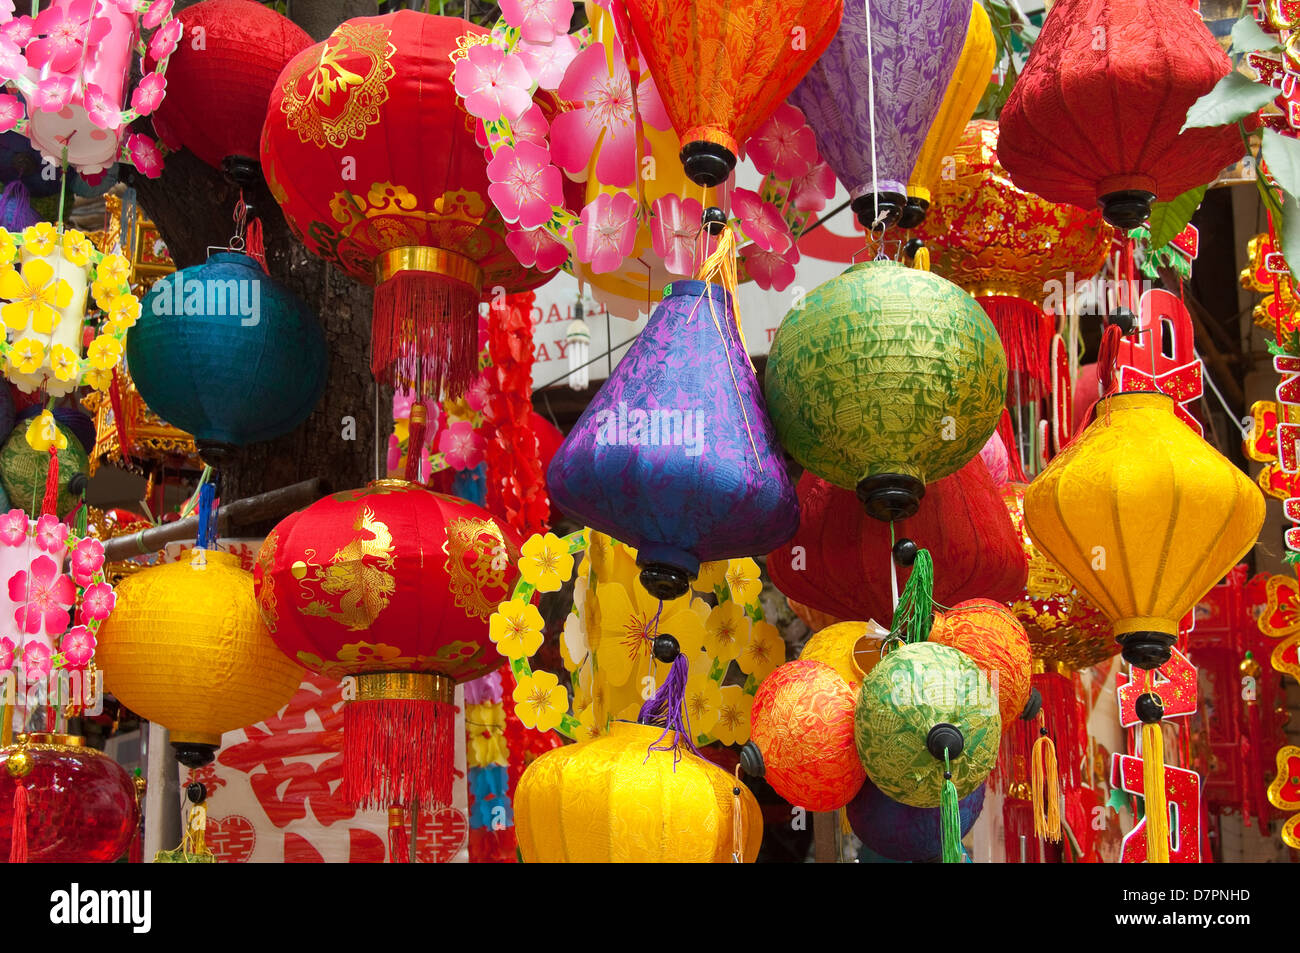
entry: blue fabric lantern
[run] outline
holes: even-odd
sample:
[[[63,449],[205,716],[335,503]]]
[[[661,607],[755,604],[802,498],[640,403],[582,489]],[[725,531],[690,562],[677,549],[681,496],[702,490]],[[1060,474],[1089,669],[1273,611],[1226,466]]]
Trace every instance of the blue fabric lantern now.
[[[144,300],[140,320],[127,336],[127,361],[135,385],[150,409],[171,424],[192,434],[206,462],[218,464],[232,448],[276,438],[292,431],[307,418],[322,395],[328,374],[328,354],[323,330],[305,302],[267,275],[253,258],[240,253],[224,252],[211,255],[204,265],[187,268],[158,280]]]
[[[767,415],[757,381],[741,341],[730,295],[719,285],[690,280],[671,283],[646,326],[563,443],[549,467],[547,480],[552,499],[564,512],[638,549],[642,585],[657,598],[669,599],[684,595],[702,562],[764,553],[792,536],[798,527],[798,504]]]
[[[942,849],[941,817],[939,808],[916,808],[893,800],[880,791],[868,778],[853,800],[845,808],[851,828],[867,849],[892,861],[923,862],[938,859]],[[969,832],[982,811],[986,786],[982,784],[959,802],[962,837]]]

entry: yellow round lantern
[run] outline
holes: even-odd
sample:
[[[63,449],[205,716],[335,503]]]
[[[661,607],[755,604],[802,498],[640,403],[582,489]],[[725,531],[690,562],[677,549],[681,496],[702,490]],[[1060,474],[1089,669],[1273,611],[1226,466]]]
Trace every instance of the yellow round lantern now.
[[[106,689],[138,715],[168,727],[179,760],[192,768],[210,762],[224,732],[248,726],[269,717],[290,701],[303,677],[303,670],[278,650],[265,627],[254,594],[252,574],[243,570],[234,554],[196,549],[180,562],[148,568],[128,577],[117,588],[117,605],[100,630],[96,658],[104,673]]]
[[[1024,523],[1033,542],[1112,621],[1126,661],[1143,669],[1156,668],[1168,661],[1181,618],[1254,546],[1265,515],[1265,500],[1256,484],[1175,416],[1173,398],[1156,392],[1119,393],[1103,400],[1086,430],[1029,485],[1024,498]]]
[[[762,838],[762,818],[757,801],[744,785],[717,766],[680,747],[672,751],[673,732],[661,742],[664,728],[627,722],[613,722],[607,735],[547,752],[531,764],[521,777],[514,800],[516,831],[521,855],[526,863],[594,863],[627,862],[650,863],[732,862],[737,852],[746,863],[755,860]],[[737,798],[740,806],[741,830],[737,838],[733,820]]]
[[[811,660],[823,662],[833,668],[853,687],[860,685],[864,677],[880,660],[880,649],[889,635],[888,631],[874,622],[858,622],[848,621],[835,623],[822,629],[807,640],[799,656],[800,660]]]
[[[996,60],[996,46],[990,19],[980,3],[974,2],[972,6],[968,29],[962,51],[946,90],[938,112],[924,142],[907,187],[909,205],[899,225],[906,228],[913,228],[920,224],[945,172],[945,162],[952,163],[954,152],[964,131],[988,85]],[[955,176],[955,170],[949,170],[949,177]]]

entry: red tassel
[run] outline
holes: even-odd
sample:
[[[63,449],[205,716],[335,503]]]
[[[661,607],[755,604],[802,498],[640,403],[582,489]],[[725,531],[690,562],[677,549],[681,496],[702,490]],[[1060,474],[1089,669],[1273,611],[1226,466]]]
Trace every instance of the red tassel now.
[[[478,370],[478,291],[464,282],[425,271],[402,271],[376,286],[373,312],[371,368],[376,379],[386,385],[413,391],[417,399],[430,403],[444,396],[454,399],[463,395]]]
[[[49,462],[42,506],[42,515],[52,514],[56,515],[58,496],[59,468],[57,451],[52,443],[48,451],[48,458]]]
[[[1052,340],[1055,334],[1055,322],[1037,307],[1025,299],[1000,295],[976,298],[996,328],[1006,353],[1009,372],[1018,372],[1032,382],[1027,396],[1031,399],[1038,399],[1050,394],[1053,375],[1050,356]]]
[[[415,403],[410,410],[406,460],[404,478],[411,482],[421,482],[421,464],[427,424],[427,409],[423,403]]]
[[[114,419],[114,423],[119,442],[119,449],[123,458],[128,458],[133,450],[133,444],[127,432],[127,419],[122,406],[122,388],[118,366],[115,365],[112,371],[112,378],[109,389],[109,396]]]
[[[11,831],[11,849],[9,859],[10,864],[28,863],[27,826],[28,798],[26,787],[23,779],[17,779],[13,800],[13,819]]]
[[[267,269],[262,226],[259,219],[253,217],[247,224],[245,239],[245,250],[248,255],[258,261],[265,273]]]
[[[1029,478],[1024,469],[1008,409],[1004,407],[997,429],[997,433],[1003,443],[1008,455],[1008,476],[1012,482],[1029,483]]]
[[[1118,349],[1124,335],[1117,324],[1108,324],[1104,330],[1098,353],[1098,371],[1103,395],[1108,395],[1116,384],[1118,367]]]
[[[343,798],[351,805],[361,808],[380,808],[394,804],[427,803],[445,805],[451,801],[454,766],[454,705],[436,700],[354,700],[345,706]]]
[[[395,806],[389,808],[389,854],[391,863],[410,863],[410,839],[406,813],[403,808]]]
[[[1004,844],[1007,863],[1042,863],[1041,843],[1035,835],[1033,810],[1031,802],[1011,799],[1007,799],[1003,805]]]

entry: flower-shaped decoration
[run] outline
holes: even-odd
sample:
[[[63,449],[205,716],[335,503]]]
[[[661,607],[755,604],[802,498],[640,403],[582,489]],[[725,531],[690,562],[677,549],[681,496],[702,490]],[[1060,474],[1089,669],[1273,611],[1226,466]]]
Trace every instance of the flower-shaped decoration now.
[[[26,101],[28,117],[24,117],[23,102],[12,96],[0,96],[0,128],[21,130],[48,159],[69,165],[86,175],[97,175],[118,161],[133,164],[149,178],[159,175],[162,155],[151,139],[141,134],[125,135],[125,130],[135,119],[153,113],[165,94],[165,73],[170,56],[181,40],[184,24],[173,16],[173,0],[53,0],[36,17],[16,17],[0,3],[0,78],[14,86]],[[134,54],[142,79],[133,92],[128,89]]]
[[[103,544],[91,537],[79,537],[52,514],[31,521],[22,510],[14,509],[0,515],[0,676],[22,664],[22,676],[29,680],[49,678],[61,670],[84,670],[93,658],[98,630],[115,606],[115,593],[106,580]]]
[[[502,4],[503,17],[492,32],[492,46],[474,45],[457,60],[455,86],[469,113],[480,120],[489,158],[490,197],[507,222],[507,244],[522,263],[549,268],[566,260],[611,310],[630,318],[659,296],[662,285],[681,277],[693,277],[707,254],[700,228],[703,205],[721,204],[727,197],[710,191],[702,199],[685,177],[677,158],[681,145],[636,46],[616,29],[614,14],[603,4],[589,6],[590,26],[569,35],[570,0],[515,0]],[[784,103],[746,144],[747,155],[764,178],[758,192],[730,191],[742,261],[741,280],[755,279],[761,287],[783,289],[791,283],[798,254],[794,241],[834,192],[835,179],[817,153],[815,139],[799,108]],[[587,185],[580,207],[566,206],[560,175]]]
[[[636,720],[643,705],[661,687],[670,667],[655,660],[651,647],[657,634],[671,634],[690,665],[682,707],[695,743],[741,744],[749,737],[749,711],[760,682],[785,660],[785,645],[774,625],[764,620],[758,597],[762,587],[757,563],[747,558],[704,564],[690,593],[670,602],[658,602],[640,584],[635,550],[589,528],[562,538],[549,533],[535,535],[521,547],[520,578],[511,600],[502,604],[490,620],[491,636],[515,675],[520,718],[527,725],[582,740],[603,734],[614,719]],[[561,656],[573,682],[573,705],[550,673],[532,671],[529,659],[543,644],[543,615],[531,604],[536,594],[558,591],[574,576],[574,555],[586,550],[573,583],[573,607],[560,640]]]
[[[140,314],[140,303],[130,290],[131,265],[122,255],[99,253],[84,234],[74,229],[62,230],[44,221],[15,234],[0,228],[0,300],[0,315],[7,333],[0,346],[5,375],[27,394],[42,390],[50,396],[63,396],[84,383],[105,391],[123,352],[127,330],[135,324]],[[88,328],[94,331],[83,356],[82,350]]]

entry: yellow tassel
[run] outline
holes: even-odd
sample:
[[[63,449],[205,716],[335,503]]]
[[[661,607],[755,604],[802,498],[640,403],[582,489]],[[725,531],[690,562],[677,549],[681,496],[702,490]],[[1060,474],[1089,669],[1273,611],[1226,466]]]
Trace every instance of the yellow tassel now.
[[[1142,725],[1142,746],[1144,777],[1144,788],[1147,852],[1147,863],[1169,863],[1169,841],[1168,812],[1164,776],[1163,736],[1160,722]]]
[[[718,237],[717,247],[702,264],[698,276],[699,280],[722,285],[731,295],[736,327],[742,347],[748,356],[748,350],[739,309],[738,288],[737,254],[734,230],[729,226],[725,226]],[[707,230],[701,230],[701,241],[707,236]]]
[[[1031,775],[1031,801],[1034,815],[1035,837],[1060,843],[1061,831],[1059,775],[1056,754],[1053,741],[1044,732],[1036,741],[1032,750]]]
[[[931,268],[930,254],[927,247],[922,246],[917,252],[913,259],[912,266],[915,269],[929,272]]]
[[[743,820],[742,813],[740,779],[740,767],[738,764],[735,770],[735,782],[733,789],[733,862],[738,863],[744,863],[743,855],[744,845],[742,827]]]
[[[837,812],[840,820],[841,834],[845,837],[852,836],[854,832],[847,816],[847,808],[841,807]]]

